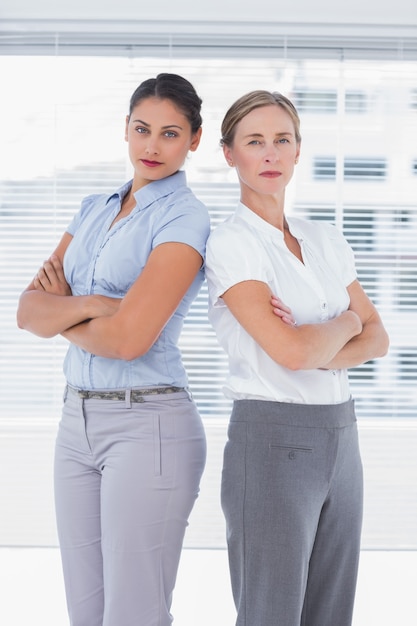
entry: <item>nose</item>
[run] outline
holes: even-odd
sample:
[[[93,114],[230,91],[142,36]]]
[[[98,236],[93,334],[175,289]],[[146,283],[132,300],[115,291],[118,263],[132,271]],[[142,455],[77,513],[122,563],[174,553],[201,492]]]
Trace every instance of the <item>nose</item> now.
[[[154,155],[159,153],[158,145],[156,140],[153,138],[149,138],[149,140],[145,149],[146,154],[152,154]]]
[[[274,162],[278,160],[279,158],[279,149],[276,145],[272,144],[269,144],[265,146],[264,158],[266,162]]]

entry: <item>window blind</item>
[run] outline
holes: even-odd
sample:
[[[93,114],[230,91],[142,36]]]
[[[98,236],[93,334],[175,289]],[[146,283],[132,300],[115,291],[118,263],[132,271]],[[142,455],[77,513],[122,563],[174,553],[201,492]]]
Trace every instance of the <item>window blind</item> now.
[[[154,56],[135,51],[113,54],[111,43],[89,54],[85,48],[69,55],[66,46],[44,49],[43,54],[26,55],[24,40],[19,50],[0,55],[0,75],[4,88],[1,105],[0,236],[0,459],[4,469],[0,477],[0,497],[7,503],[0,530],[0,545],[55,545],[50,479],[54,433],[59,419],[63,386],[62,365],[67,343],[61,338],[42,340],[16,328],[15,317],[18,296],[55,246],[84,196],[92,192],[111,191],[131,176],[124,140],[124,121],[131,92],[144,79],[165,70],[179,73],[191,80],[203,98],[204,132],[200,147],[185,164],[189,184],[210,210],[213,228],[233,211],[240,194],[234,172],[225,166],[219,143],[221,120],[228,106],[240,95],[257,87],[281,91],[293,99],[300,111],[303,142],[300,162],[288,192],[288,212],[334,223],[342,230],[355,251],[359,279],[380,311],[392,339],[388,356],[353,369],[349,372],[359,420],[367,490],[363,548],[417,549],[417,389],[416,280],[417,191],[416,160],[417,118],[415,81],[417,60],[400,59],[386,47],[386,59],[371,59],[368,46],[361,60],[319,54],[322,46],[305,56],[288,48],[285,58],[268,49],[251,56],[249,47],[242,56],[240,47],[223,55],[221,46],[202,53],[197,42],[185,56],[168,47]],[[180,342],[191,389],[205,421],[209,445],[208,465],[185,544],[194,547],[225,547],[223,520],[219,505],[219,484],[222,453],[230,405],[220,389],[227,373],[227,358],[219,347],[207,319],[207,290],[204,284],[185,323]],[[42,508],[35,503],[33,493],[41,493]]]

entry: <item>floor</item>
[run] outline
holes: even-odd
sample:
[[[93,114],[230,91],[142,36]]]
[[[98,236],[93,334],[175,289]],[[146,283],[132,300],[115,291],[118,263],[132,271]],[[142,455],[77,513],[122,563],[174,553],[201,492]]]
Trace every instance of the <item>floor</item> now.
[[[0,548],[0,586],[3,595],[0,604],[0,625],[5,626],[68,626],[60,567],[59,554],[57,548]],[[415,601],[417,586],[417,551],[388,552],[362,551],[357,596],[353,626],[417,626],[417,605]],[[227,555],[225,550],[202,550],[184,549],[172,610],[175,618],[174,626],[234,626],[234,611],[230,594],[227,566]]]

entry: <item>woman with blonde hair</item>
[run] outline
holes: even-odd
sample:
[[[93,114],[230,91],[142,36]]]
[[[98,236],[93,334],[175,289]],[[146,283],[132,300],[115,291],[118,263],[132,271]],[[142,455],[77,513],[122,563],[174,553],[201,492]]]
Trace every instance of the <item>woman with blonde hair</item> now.
[[[226,520],[231,582],[237,613],[236,626],[347,626],[351,624],[358,567],[362,514],[362,470],[353,400],[349,388],[347,369],[387,353],[388,338],[378,313],[357,279],[351,247],[333,225],[285,215],[285,191],[300,155],[301,140],[299,115],[291,101],[282,94],[260,90],[244,95],[230,107],[222,123],[222,146],[227,163],[236,170],[240,185],[240,201],[234,214],[212,232],[207,243],[206,273],[210,296],[209,316],[219,341],[229,357],[229,373],[224,394],[233,401],[222,475],[222,505]]]

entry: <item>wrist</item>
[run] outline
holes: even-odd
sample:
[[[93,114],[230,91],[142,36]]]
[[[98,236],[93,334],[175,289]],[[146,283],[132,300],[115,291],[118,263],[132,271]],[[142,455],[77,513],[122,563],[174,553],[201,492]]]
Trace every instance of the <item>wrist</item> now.
[[[80,296],[83,300],[83,316],[85,320],[92,319],[97,316],[97,301],[94,295],[88,295],[86,296]]]
[[[348,316],[351,327],[352,337],[357,335],[361,333],[362,329],[362,323],[359,317],[355,312],[351,310],[348,310],[344,313]]]

